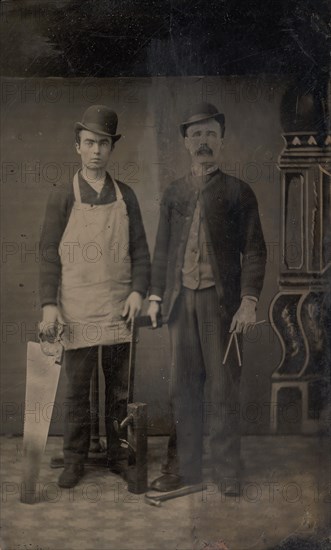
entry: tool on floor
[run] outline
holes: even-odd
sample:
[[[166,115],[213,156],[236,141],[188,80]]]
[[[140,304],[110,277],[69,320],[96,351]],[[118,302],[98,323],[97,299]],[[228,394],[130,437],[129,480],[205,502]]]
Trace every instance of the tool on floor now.
[[[159,507],[161,506],[162,502],[191,494],[202,491],[205,486],[203,483],[192,485],[188,485],[178,489],[161,494],[149,493],[145,493],[145,502],[151,505]]]
[[[57,334],[53,342],[47,342],[40,334],[40,342],[27,342],[27,363],[26,386],[23,446],[23,463],[21,489],[21,503],[32,504],[36,502],[36,493],[42,457],[46,445],[59,378],[63,356],[63,348],[61,341],[62,326],[58,325]]]

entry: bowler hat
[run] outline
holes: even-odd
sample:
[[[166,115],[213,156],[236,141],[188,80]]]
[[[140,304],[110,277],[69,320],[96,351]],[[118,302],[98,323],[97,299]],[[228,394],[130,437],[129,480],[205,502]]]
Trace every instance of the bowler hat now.
[[[83,114],[82,122],[75,122],[75,131],[82,130],[87,130],[102,135],[111,137],[114,144],[121,136],[121,134],[116,134],[118,119],[116,112],[103,105],[92,105]]]
[[[188,126],[194,123],[203,121],[209,119],[213,118],[217,120],[220,124],[222,128],[222,137],[224,136],[225,126],[225,119],[224,114],[219,112],[217,108],[213,104],[202,102],[189,108],[185,116],[185,121],[180,124],[180,131],[183,137],[185,136],[185,132]]]

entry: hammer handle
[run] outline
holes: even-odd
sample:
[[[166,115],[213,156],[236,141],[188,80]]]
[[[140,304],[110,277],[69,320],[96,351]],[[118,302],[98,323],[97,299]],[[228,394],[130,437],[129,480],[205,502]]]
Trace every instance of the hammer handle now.
[[[182,488],[167,492],[167,493],[159,495],[152,495],[149,493],[145,493],[145,501],[150,504],[158,506],[163,502],[169,500],[187,495],[198,492],[203,490],[205,486],[202,482],[198,484],[183,486]]]

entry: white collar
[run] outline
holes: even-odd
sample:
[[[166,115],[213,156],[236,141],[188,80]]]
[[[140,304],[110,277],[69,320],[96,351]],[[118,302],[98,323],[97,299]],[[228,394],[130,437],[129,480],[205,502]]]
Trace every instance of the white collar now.
[[[192,164],[191,171],[192,175],[195,177],[203,176],[208,175],[217,171],[218,169],[218,165],[216,164],[214,164],[202,172],[201,173],[197,173],[197,171],[195,170],[193,165]]]

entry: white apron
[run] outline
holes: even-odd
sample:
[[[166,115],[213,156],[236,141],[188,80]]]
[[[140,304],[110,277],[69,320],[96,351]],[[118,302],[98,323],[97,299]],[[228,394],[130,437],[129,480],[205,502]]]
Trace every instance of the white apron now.
[[[103,205],[89,205],[81,202],[78,173],[73,178],[73,186],[75,199],[70,216],[59,246],[59,251],[62,267],[62,277],[58,300],[59,308],[64,324],[63,342],[65,349],[74,349],[100,345],[109,345],[130,341],[130,331],[121,315],[126,300],[131,291],[131,261],[129,253],[129,220],[126,205],[117,184],[113,181],[116,194],[116,202]]]

